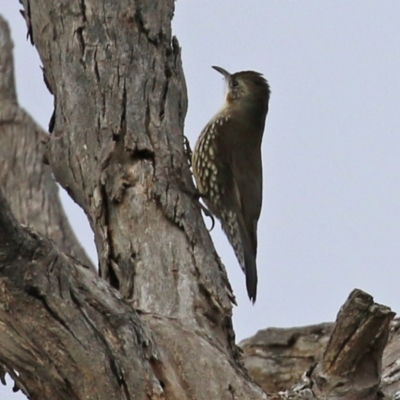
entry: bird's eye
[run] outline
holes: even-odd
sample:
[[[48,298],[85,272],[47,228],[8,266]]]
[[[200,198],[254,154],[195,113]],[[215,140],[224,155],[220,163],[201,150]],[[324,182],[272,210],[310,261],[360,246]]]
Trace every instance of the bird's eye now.
[[[239,84],[240,83],[236,80],[232,80],[231,86],[233,87],[237,87]]]

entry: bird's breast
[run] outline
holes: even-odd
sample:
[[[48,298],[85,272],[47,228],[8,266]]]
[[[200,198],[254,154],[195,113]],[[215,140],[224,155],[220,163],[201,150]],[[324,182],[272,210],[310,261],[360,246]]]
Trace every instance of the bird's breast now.
[[[205,202],[212,212],[215,214],[221,201],[221,196],[224,192],[224,188],[219,183],[219,178],[220,172],[218,168],[218,150],[216,146],[216,139],[218,134],[217,125],[219,122],[217,119],[210,122],[203,130],[195,146],[192,158],[193,173],[199,190],[204,197]]]

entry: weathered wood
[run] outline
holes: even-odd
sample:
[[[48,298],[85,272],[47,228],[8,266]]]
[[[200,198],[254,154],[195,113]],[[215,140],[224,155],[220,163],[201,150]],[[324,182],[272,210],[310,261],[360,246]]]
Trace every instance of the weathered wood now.
[[[382,391],[388,398],[396,400],[400,399],[400,320],[398,318],[392,322],[389,337],[389,342],[385,349],[383,359],[382,361],[383,365],[382,381],[381,385]]]
[[[51,242],[26,228],[22,228],[14,218],[5,198],[0,190],[0,337],[0,362],[11,375],[20,389],[32,399],[87,399],[94,398],[115,399],[146,398],[144,394],[157,395],[162,391],[161,384],[153,373],[151,364],[159,359],[151,335],[138,316],[117,291],[113,289],[91,271],[59,251]]]
[[[268,392],[282,392],[272,397],[279,399],[295,398],[326,399],[379,399],[383,392],[390,397],[400,389],[400,376],[396,361],[400,356],[398,321],[390,322],[395,314],[387,307],[374,303],[371,296],[359,290],[354,290],[340,310],[335,324],[322,324],[300,328],[282,329],[271,328],[260,332],[239,344],[244,351],[243,360],[253,379]],[[383,352],[390,332],[390,341],[383,357]],[[382,356],[384,361],[382,369]]]
[[[82,268],[81,264],[62,253],[46,239],[13,223],[13,230],[2,236],[4,256],[0,263],[0,278],[3,286],[0,294],[0,343],[0,362],[32,399],[100,399],[157,398],[180,399],[240,398],[259,399],[264,397],[262,390],[252,382],[239,363],[231,320],[231,292],[225,271],[215,251],[196,204],[186,191],[192,184],[183,148],[182,128],[186,107],[186,93],[177,41],[170,36],[173,0],[166,2],[105,2],[100,8],[98,2],[25,2],[25,13],[33,40],[42,58],[46,79],[55,98],[54,130],[48,141],[46,155],[55,176],[87,214],[95,234],[103,280]],[[0,213],[10,213],[5,205]]]
[[[204,328],[211,325],[199,321],[210,316],[217,321],[223,321],[232,313],[226,276],[211,242],[198,209],[184,189],[193,187],[183,148],[183,123],[187,106],[186,90],[178,42],[170,35],[174,1],[103,1],[100,7],[98,1],[70,2],[58,1],[24,2],[26,13],[31,22],[33,38],[43,63],[46,78],[56,102],[54,131],[47,146],[47,157],[57,180],[84,210],[94,230],[101,275],[143,311],[182,318],[194,328],[200,324]]]
[[[243,362],[252,377],[266,392],[271,393],[286,390],[301,381],[302,375],[320,360],[333,330],[333,323],[325,323],[323,324],[293,328],[269,328],[261,330],[251,337],[240,342],[239,346],[243,351]]]
[[[395,314],[387,307],[373,302],[373,297],[366,293],[356,289],[350,295],[338,314],[335,327],[322,359],[313,373],[317,389],[330,399],[377,399],[381,397],[380,390],[383,351],[387,343],[390,327],[390,323]]]
[[[46,81],[55,98],[54,130],[48,141],[46,155],[55,176],[87,214],[94,232],[100,261],[101,278],[64,252],[73,253],[75,239],[62,229],[57,246],[46,237],[18,223],[13,212],[40,231],[41,218],[34,224],[36,213],[22,208],[29,189],[16,197],[13,189],[26,168],[27,187],[37,187],[44,199],[51,186],[47,184],[34,186],[35,180],[42,180],[40,133],[29,136],[9,134],[7,141],[13,142],[15,158],[10,162],[10,152],[4,152],[2,182],[13,209],[0,191],[0,377],[7,370],[21,389],[32,399],[263,399],[267,396],[248,376],[239,361],[231,321],[231,292],[224,269],[216,254],[195,203],[187,193],[193,188],[183,149],[182,132],[187,100],[178,43],[171,35],[170,23],[174,1],[127,1],[79,2],[39,0],[23,0],[30,33],[43,61]],[[341,309],[326,348],[329,326],[309,327],[307,332],[270,330],[273,336],[263,355],[272,354],[274,362],[269,378],[281,380],[278,390],[270,399],[378,399],[381,388],[395,395],[398,370],[396,333],[381,382],[381,360],[393,313],[386,307],[373,303],[371,296],[355,290]],[[5,129],[29,122],[26,114],[19,117],[12,75],[7,64],[0,72],[5,72],[4,90],[0,92],[0,117]],[[297,365],[295,385],[285,390],[293,382],[288,364],[279,363],[278,356],[290,357],[293,347],[304,357]],[[260,334],[254,347],[248,340],[243,348],[251,354],[245,361],[251,372],[257,369],[257,359],[263,338]],[[63,218],[60,210],[47,208],[45,213],[55,215],[43,227],[50,226]],[[299,377],[299,370],[319,359],[319,364]],[[263,385],[268,391],[272,384],[264,378]],[[42,233],[52,238],[52,231],[44,229]],[[85,255],[76,253],[77,259],[84,260]],[[0,51],[0,63],[7,58]]]
[[[15,91],[12,43],[9,30],[5,21],[0,16],[0,163],[0,185],[11,206],[13,213],[20,223],[31,227],[55,241],[61,250],[75,257],[89,267],[95,269],[82,247],[78,242],[63,211],[58,195],[58,188],[51,174],[50,168],[43,163],[44,142],[48,140],[48,136],[18,104]]]

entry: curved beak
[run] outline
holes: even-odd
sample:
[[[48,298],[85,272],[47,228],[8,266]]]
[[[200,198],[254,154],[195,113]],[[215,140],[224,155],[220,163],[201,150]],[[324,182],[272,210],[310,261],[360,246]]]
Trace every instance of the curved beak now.
[[[229,72],[222,68],[217,66],[212,66],[213,70],[214,69],[223,75],[225,79],[229,79],[231,75]]]

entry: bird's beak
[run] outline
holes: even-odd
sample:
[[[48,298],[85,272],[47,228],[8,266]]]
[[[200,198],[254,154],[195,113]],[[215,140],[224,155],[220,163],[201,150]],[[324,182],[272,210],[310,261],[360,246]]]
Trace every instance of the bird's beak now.
[[[212,66],[213,70],[214,69],[223,75],[225,79],[229,79],[231,75],[231,74],[224,69],[220,67],[216,66]]]

